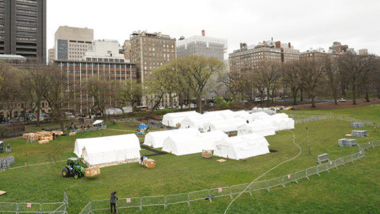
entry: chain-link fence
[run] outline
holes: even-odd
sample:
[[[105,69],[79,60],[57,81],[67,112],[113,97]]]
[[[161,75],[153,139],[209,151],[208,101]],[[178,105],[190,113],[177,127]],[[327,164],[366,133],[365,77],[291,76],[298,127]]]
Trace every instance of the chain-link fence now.
[[[102,129],[107,129],[107,125],[102,125],[104,126],[95,127],[97,126],[91,127],[85,127],[71,130],[70,132],[74,132],[78,133],[81,132],[96,131]]]
[[[4,170],[10,167],[11,164],[15,163],[15,159],[14,156],[10,156],[2,158],[0,160],[0,171],[1,169]]]
[[[232,199],[234,195],[240,194],[243,190],[251,196],[253,191],[265,190],[270,191],[271,188],[278,187],[283,187],[290,183],[298,183],[298,180],[306,178],[306,179],[310,180],[310,176],[315,175],[319,175],[323,172],[329,172],[329,170],[333,168],[338,169],[338,166],[344,165],[347,163],[351,163],[364,157],[365,157],[365,150],[371,148],[380,147],[380,141],[372,141],[364,144],[358,144],[359,152],[315,166],[309,168],[272,179],[255,182],[248,188],[246,187],[250,184],[242,184],[224,187],[203,190],[186,193],[182,193],[163,196],[149,196],[130,198],[122,198],[117,203],[118,210],[123,209],[137,207],[141,210],[145,207],[152,206],[161,206],[165,209],[170,205],[185,203],[187,203],[189,207],[192,202],[199,200],[209,200],[211,203],[213,198],[224,197],[229,197]],[[99,200],[97,201],[93,201],[87,204],[85,208],[82,210],[81,214],[90,214],[109,209],[109,200]]]
[[[44,203],[20,202],[16,203],[17,202],[0,202],[0,213],[15,213],[19,214],[23,213],[44,214],[67,214],[68,200],[66,193],[64,193],[64,202]]]

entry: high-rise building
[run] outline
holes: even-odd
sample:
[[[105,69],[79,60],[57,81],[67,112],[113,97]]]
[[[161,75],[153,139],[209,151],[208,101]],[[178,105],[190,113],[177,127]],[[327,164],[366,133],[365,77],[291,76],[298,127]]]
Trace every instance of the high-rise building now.
[[[49,49],[48,52],[48,64],[51,65],[53,64],[55,59],[56,59],[55,54],[55,49],[53,48],[51,49]]]
[[[46,0],[0,0],[0,54],[16,55],[20,55],[25,57],[31,59],[46,63]]]
[[[144,84],[146,79],[151,73],[152,70],[164,64],[174,60],[177,56],[176,51],[176,39],[172,38],[168,35],[164,35],[160,33],[149,33],[144,31],[142,32],[133,32],[130,37],[131,49],[131,63],[136,64],[136,68],[138,73],[138,77],[146,89],[148,87]]]
[[[357,52],[359,52],[359,55],[368,55],[368,49],[361,49]]]
[[[225,60],[224,59],[224,55],[227,49],[227,39],[223,39],[210,37],[205,37],[205,31],[202,31],[202,36],[194,36],[187,38],[181,37],[177,42],[177,55],[179,58],[188,55],[192,55],[203,56],[207,58],[213,57],[221,61]]]
[[[60,70],[67,73],[67,84],[68,90],[75,90],[74,99],[67,107],[67,110],[73,112],[89,113],[91,108],[93,105],[93,98],[89,96],[83,86],[87,78],[94,77],[103,77],[105,76],[109,79],[116,81],[123,81],[128,80],[128,83],[132,84],[131,80],[136,79],[136,70],[135,65],[130,63],[125,60],[123,55],[119,53],[119,43],[114,40],[96,40],[89,46],[87,51],[82,59],[70,60],[55,60],[55,65],[59,67]],[[108,107],[116,107],[115,103],[110,100]]]
[[[341,45],[341,42],[333,42],[333,44],[330,48],[329,46],[329,50],[333,53],[340,54],[346,53],[347,52],[349,48],[348,49],[348,45]]]
[[[54,40],[55,59],[60,60],[77,60],[82,59],[87,51],[88,46],[91,45],[94,38],[94,34],[93,29],[64,26],[60,26],[56,32]]]
[[[123,46],[124,58],[127,60],[131,60],[131,42],[129,40],[125,40]]]

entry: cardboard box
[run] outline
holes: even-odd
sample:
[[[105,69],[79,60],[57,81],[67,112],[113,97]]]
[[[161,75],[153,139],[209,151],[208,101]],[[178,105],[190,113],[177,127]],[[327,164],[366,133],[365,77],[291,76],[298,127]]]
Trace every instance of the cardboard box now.
[[[87,168],[85,170],[85,176],[88,177],[92,177],[100,174],[100,168],[97,166],[93,167]]]

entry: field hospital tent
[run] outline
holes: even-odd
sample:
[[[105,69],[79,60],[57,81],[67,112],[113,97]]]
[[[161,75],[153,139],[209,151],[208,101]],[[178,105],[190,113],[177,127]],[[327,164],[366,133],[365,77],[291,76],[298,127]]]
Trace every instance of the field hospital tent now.
[[[294,120],[291,118],[283,118],[282,116],[278,117],[274,116],[271,116],[271,120],[272,124],[275,128],[275,131],[279,131],[283,130],[294,129]]]
[[[181,129],[184,128],[195,128],[203,130],[203,128],[204,124],[210,121],[224,120],[224,119],[221,115],[213,114],[201,114],[203,115],[195,116],[189,116],[185,118],[181,121]]]
[[[196,135],[184,136],[179,134],[175,134],[165,139],[164,144],[162,150],[176,155],[178,156],[197,153],[201,153],[203,149],[204,150],[214,150],[214,145],[216,141],[224,139],[229,137],[223,132],[221,131],[213,131],[215,132],[200,133]]]
[[[183,112],[169,113],[164,115],[162,120],[162,124],[166,126],[175,127],[176,127],[177,123],[180,123],[185,117],[192,116],[197,116],[202,115],[194,111],[186,111],[188,112]]]
[[[208,116],[213,115],[217,115],[221,116],[225,119],[231,119],[235,117],[236,116],[235,112],[232,111],[228,109],[227,110],[213,111],[204,113],[203,115]]]
[[[287,114],[283,113],[278,113],[273,115],[270,117],[284,118],[289,118],[289,116]]]
[[[264,112],[255,112],[253,113],[252,113],[249,115],[250,119],[249,121],[260,120],[264,119],[268,119],[272,117],[271,116]]]
[[[78,157],[82,157],[91,166],[104,164],[109,163],[117,162],[121,162],[129,160],[133,161],[137,161],[140,156],[140,145],[138,137],[134,134],[128,134],[126,135],[120,135],[103,137],[78,139],[75,141],[75,145],[74,152]]]
[[[214,155],[222,157],[227,158],[238,160],[242,159],[270,153],[268,146],[269,146],[268,142],[264,137],[257,134],[248,134],[250,135],[245,135],[226,138],[215,142]]]
[[[149,132],[149,133],[145,135],[144,144],[145,145],[156,148],[160,148],[163,147],[164,141],[164,140],[170,136],[177,134],[184,136],[189,136],[187,135],[193,136],[191,135],[196,135],[199,133],[198,129],[192,128],[188,128],[190,129],[178,129],[163,131]]]
[[[225,132],[232,132],[237,131],[239,126],[241,126],[245,124],[247,124],[246,120],[239,118],[235,118],[231,119],[221,120],[211,121],[204,124],[204,130],[209,131],[214,131],[219,130]]]
[[[239,127],[238,128],[238,136],[243,135],[254,134],[252,133],[258,134],[265,137],[266,136],[275,135],[275,129],[273,125],[272,125],[270,121],[262,120],[257,120],[252,122],[251,122],[248,124],[243,125]]]

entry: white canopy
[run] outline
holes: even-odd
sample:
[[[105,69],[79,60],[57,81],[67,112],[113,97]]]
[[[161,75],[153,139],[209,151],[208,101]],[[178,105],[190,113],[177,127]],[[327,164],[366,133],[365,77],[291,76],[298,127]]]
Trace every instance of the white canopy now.
[[[79,158],[83,155],[83,159],[92,166],[106,163],[119,162],[131,159],[138,159],[140,156],[140,145],[138,137],[134,134],[127,134],[125,135],[108,136],[104,137],[92,138],[76,139],[75,144],[74,152]],[[83,149],[85,151],[82,155]]]
[[[289,116],[287,114],[283,113],[278,113],[273,115],[270,117],[284,118],[289,118]]]
[[[215,132],[200,133],[196,135],[184,136],[179,134],[175,134],[165,139],[164,144],[162,150],[174,154],[178,156],[183,155],[198,153],[202,152],[202,150],[214,150],[214,143],[217,141],[228,137],[224,132],[220,131],[213,131]]]
[[[166,126],[175,127],[176,127],[177,123],[181,124],[180,123],[185,117],[192,116],[199,116],[200,114],[194,111],[186,111],[188,112],[183,112],[169,113],[164,115],[162,120],[162,124]]]
[[[214,155],[221,156],[219,157],[229,158],[237,160],[256,156],[270,153],[268,146],[269,146],[268,142],[264,137],[257,134],[248,134],[250,135],[245,135],[233,137],[225,138],[216,142],[215,141],[215,146]]]
[[[178,129],[163,131],[149,132],[149,133],[145,135],[144,144],[145,145],[149,146],[153,146],[155,148],[159,148],[163,147],[164,141],[164,140],[170,136],[177,134],[184,136],[193,135],[195,135],[199,133],[198,129],[192,128],[188,129]]]
[[[274,127],[275,127],[275,131],[279,131],[283,130],[294,129],[294,120],[291,118],[285,118],[281,117],[271,116],[271,122]]]
[[[219,120],[215,121],[211,121],[204,124],[204,130],[209,131],[214,131],[219,130],[225,132],[230,132],[237,131],[239,126],[241,126],[245,124],[247,124],[246,120],[239,118],[232,118],[234,119]]]
[[[238,136],[243,135],[251,134],[254,133],[258,134],[262,136],[266,136],[275,135],[275,130],[274,126],[269,122],[271,121],[261,120],[255,120],[255,121],[248,123],[250,124],[245,124],[239,127],[238,128]]]
[[[227,110],[213,111],[204,113],[205,116],[209,116],[214,115],[222,116],[225,119],[231,119],[235,117],[236,116],[235,112],[232,111],[228,109]]]
[[[96,120],[93,124],[93,125],[102,124],[103,122],[103,120]]]

